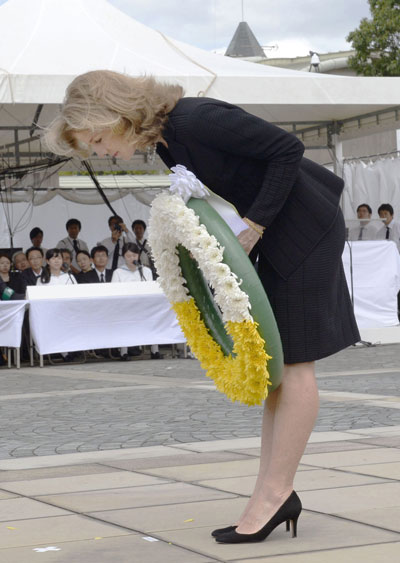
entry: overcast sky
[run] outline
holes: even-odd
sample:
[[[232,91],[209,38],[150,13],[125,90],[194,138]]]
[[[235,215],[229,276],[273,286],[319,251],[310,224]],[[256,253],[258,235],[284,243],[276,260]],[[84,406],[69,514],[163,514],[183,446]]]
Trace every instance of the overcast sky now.
[[[280,49],[266,50],[269,57],[306,55],[310,49],[322,53],[351,48],[345,39],[349,32],[356,28],[363,17],[370,17],[368,0],[243,0],[244,18],[263,47],[277,45]],[[207,50],[225,50],[242,18],[242,0],[109,0],[113,5],[137,20],[174,38]]]
[[[357,27],[362,17],[370,17],[368,0],[243,0],[243,19],[247,22],[262,46],[276,46],[271,50],[265,51],[269,57],[306,55],[310,49],[321,53],[351,48],[344,40],[348,33]],[[171,37],[210,51],[224,52],[242,18],[242,0],[107,0],[114,6],[139,21]],[[27,4],[34,5],[33,0]],[[0,0],[0,5],[6,1]]]

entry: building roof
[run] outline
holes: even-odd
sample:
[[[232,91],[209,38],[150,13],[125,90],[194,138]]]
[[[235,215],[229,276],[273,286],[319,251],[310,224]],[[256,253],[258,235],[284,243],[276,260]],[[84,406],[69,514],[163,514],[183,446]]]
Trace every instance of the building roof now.
[[[225,53],[225,56],[234,57],[261,57],[265,58],[265,54],[261,46],[249,26],[247,22],[240,22],[230,43]]]

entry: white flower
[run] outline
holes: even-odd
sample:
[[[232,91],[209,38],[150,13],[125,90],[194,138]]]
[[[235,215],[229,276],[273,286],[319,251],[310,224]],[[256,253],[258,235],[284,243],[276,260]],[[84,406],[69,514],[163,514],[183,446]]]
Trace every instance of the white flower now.
[[[180,244],[189,250],[201,269],[208,283],[214,290],[214,298],[222,313],[223,321],[239,322],[251,319],[249,298],[240,288],[241,281],[237,277],[223,261],[223,248],[214,236],[209,234],[205,226],[199,223],[199,219],[192,209],[187,208],[182,198],[178,195],[163,192],[153,200],[150,216],[149,229],[149,243],[152,248],[157,270],[160,276],[159,282],[168,299],[173,303],[186,301],[190,299],[189,291],[186,286],[179,263],[179,258],[176,247]],[[177,176],[182,180],[193,182],[199,182],[192,173],[183,171],[179,165]]]

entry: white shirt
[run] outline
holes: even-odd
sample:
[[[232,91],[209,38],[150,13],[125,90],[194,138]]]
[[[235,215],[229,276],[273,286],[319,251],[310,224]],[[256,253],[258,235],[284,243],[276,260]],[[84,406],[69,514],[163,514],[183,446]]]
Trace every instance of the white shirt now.
[[[80,269],[76,261],[76,255],[74,246],[73,241],[75,239],[72,239],[68,236],[58,242],[56,247],[60,249],[64,248],[69,249],[72,253],[72,264],[76,269]],[[88,245],[82,239],[77,238],[76,240],[79,250],[84,250],[89,253]]]
[[[392,220],[388,225],[384,224],[382,226],[378,231],[375,238],[377,240],[386,240],[387,227],[389,227],[389,240],[394,241],[397,246],[399,253],[400,251],[400,223],[394,220]]]
[[[366,222],[364,223],[360,223],[360,225],[352,228],[349,230],[349,234],[348,239],[352,241],[363,240],[367,241],[376,240],[377,228],[375,224]],[[360,240],[360,231],[362,227],[362,237]]]
[[[132,271],[126,268],[119,268],[114,271],[112,278],[112,282],[119,282],[142,281],[152,281],[153,279],[151,270],[143,265],[142,270],[145,280],[142,280],[138,269]]]
[[[37,283],[36,285],[40,285],[44,286],[49,285],[58,285],[77,284],[77,282],[75,278],[72,274],[67,274],[63,272],[61,272],[59,276],[50,275],[50,280],[47,284],[42,282],[40,278],[38,278]]]
[[[125,265],[125,261],[122,255],[122,248],[125,242],[135,242],[135,237],[129,230],[128,233],[123,232],[123,233],[119,239],[119,255],[117,267],[119,268]],[[114,251],[116,243],[112,239],[112,237],[108,237],[102,241],[97,243],[97,245],[102,245],[106,247],[108,251],[108,260],[106,268],[111,269],[112,267]]]

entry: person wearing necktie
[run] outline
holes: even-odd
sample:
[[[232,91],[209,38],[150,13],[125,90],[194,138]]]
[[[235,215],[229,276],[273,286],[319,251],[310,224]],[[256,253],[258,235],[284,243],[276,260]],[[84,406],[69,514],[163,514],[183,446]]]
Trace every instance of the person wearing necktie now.
[[[71,253],[72,260],[71,263],[71,271],[75,274],[79,273],[80,271],[79,267],[76,260],[76,256],[80,250],[84,250],[89,253],[89,248],[84,240],[77,238],[81,230],[81,223],[78,219],[72,218],[67,221],[66,225],[66,229],[68,233],[67,237],[59,241],[56,248],[68,249]]]
[[[394,220],[394,210],[391,204],[385,203],[387,204],[381,204],[378,209],[378,213],[380,218],[384,223],[381,228],[378,232],[376,238],[378,240],[389,240],[395,242],[400,253],[400,223]]]
[[[359,221],[359,225],[352,227],[349,231],[348,240],[357,241],[363,241],[374,240],[376,235],[377,228],[372,220],[371,222],[372,211],[371,207],[367,203],[363,203],[357,206],[357,217]]]
[[[117,215],[109,216],[108,223],[111,233],[111,237],[106,238],[96,244],[107,247],[108,253],[108,259],[107,268],[113,271],[118,268],[124,266],[124,260],[122,254],[122,247],[127,242],[134,242],[135,239],[133,235],[127,228],[122,218]]]
[[[21,273],[21,278],[23,282],[24,286],[24,290],[26,290],[26,287],[32,285],[36,285],[37,279],[41,276],[42,272],[43,257],[43,252],[41,248],[34,247],[30,247],[26,252],[26,256],[30,267],[25,270]]]
[[[90,256],[92,260],[93,264],[93,268],[89,271],[80,275],[79,283],[107,283],[111,282],[113,271],[106,268],[108,260],[108,251],[106,247],[101,245],[98,245],[91,250]]]

